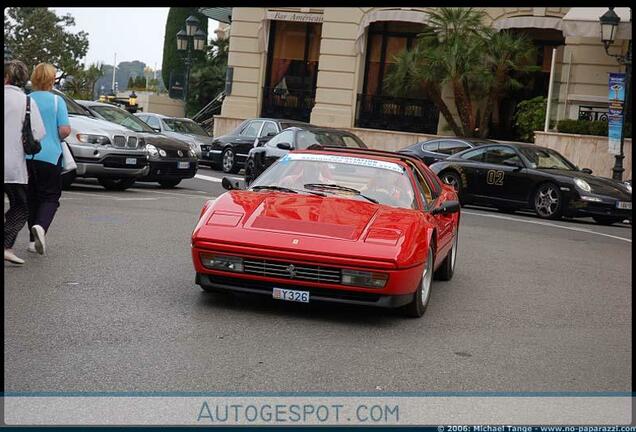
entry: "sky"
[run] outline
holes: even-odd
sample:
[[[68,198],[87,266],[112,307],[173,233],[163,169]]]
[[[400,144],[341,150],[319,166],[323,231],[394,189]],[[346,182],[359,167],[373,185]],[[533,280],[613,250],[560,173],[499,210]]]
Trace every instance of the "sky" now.
[[[138,60],[144,62],[148,67],[161,69],[165,26],[169,8],[125,8],[121,7],[101,8],[84,7],[76,8],[56,8],[51,8],[59,15],[71,14],[75,19],[75,26],[69,29],[72,32],[86,31],[88,33],[89,47],[84,63],[88,65],[98,62],[109,64],[113,63],[115,52],[117,56],[117,62]],[[208,34],[214,37],[214,31],[218,26],[218,22],[209,19]]]

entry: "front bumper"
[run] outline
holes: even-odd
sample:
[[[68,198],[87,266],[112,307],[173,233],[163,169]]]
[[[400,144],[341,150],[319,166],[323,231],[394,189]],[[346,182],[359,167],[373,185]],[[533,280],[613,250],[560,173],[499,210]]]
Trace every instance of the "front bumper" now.
[[[617,207],[619,202],[631,202],[631,198],[629,201],[624,201],[611,197],[601,195],[597,195],[583,196],[578,195],[569,199],[568,206],[565,212],[566,215],[572,217],[589,217],[597,216],[612,217],[632,220],[632,209],[622,209]]]
[[[111,153],[98,159],[92,158],[76,157],[75,160],[77,165],[76,174],[79,177],[85,177],[92,178],[101,177],[124,178],[139,178],[148,174],[149,170],[148,160],[145,154],[141,155],[137,154],[121,154]],[[134,163],[129,163],[134,160]]]
[[[198,162],[193,159],[180,160],[178,159],[165,159],[161,160],[150,160],[149,165],[149,171],[147,175],[139,180],[144,181],[156,181],[160,179],[185,179],[194,177],[198,168]],[[181,162],[188,162],[188,168],[179,168],[178,163]]]
[[[319,301],[371,306],[387,308],[395,308],[403,306],[411,302],[415,294],[388,295],[364,292],[352,291],[341,289],[336,290],[304,286],[287,283],[276,283],[218,276],[200,273],[197,273],[195,282],[200,286],[220,291],[238,292],[264,295],[272,297],[273,287],[308,291],[310,302]]]

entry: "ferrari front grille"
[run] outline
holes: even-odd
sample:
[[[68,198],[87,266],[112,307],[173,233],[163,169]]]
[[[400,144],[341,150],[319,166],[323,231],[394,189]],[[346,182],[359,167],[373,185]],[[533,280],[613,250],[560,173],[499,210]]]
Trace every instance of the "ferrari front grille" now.
[[[288,263],[256,259],[243,259],[244,273],[262,276],[281,278],[295,280],[302,280],[316,282],[323,282],[337,284],[341,284],[341,270],[337,268]]]

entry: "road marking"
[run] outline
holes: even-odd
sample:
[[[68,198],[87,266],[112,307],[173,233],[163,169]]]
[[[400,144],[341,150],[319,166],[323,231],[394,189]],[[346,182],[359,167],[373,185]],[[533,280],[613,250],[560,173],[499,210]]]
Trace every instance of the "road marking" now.
[[[207,176],[199,174],[197,174],[196,173],[195,178],[202,180],[219,183],[223,180],[215,177]]]
[[[101,199],[109,199],[119,201],[139,201],[158,200],[158,198],[148,197],[120,197],[112,195],[100,193],[94,193],[71,191],[64,191],[64,193],[83,195]],[[68,199],[73,199],[72,197]]]
[[[581,228],[572,227],[568,227],[561,225],[547,222],[539,221],[528,220],[499,215],[476,213],[462,210],[461,213],[463,214],[467,214],[493,218],[513,221],[526,223],[547,226],[568,230],[582,232],[616,239],[624,241],[631,243],[633,239],[626,238],[598,232],[592,230]]]
[[[204,199],[207,197],[203,196],[194,195],[183,193],[176,193],[166,192],[151,190],[145,190],[145,192],[167,195],[179,197],[189,197],[199,199]]]

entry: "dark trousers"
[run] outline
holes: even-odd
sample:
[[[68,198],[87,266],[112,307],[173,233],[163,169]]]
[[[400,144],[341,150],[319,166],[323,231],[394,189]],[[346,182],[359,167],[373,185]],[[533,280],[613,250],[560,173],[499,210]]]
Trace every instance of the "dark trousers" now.
[[[47,232],[52,222],[59,205],[59,200],[61,196],[62,186],[62,180],[61,175],[62,171],[61,158],[56,165],[36,160],[31,160],[27,159],[27,168],[29,176],[28,193],[28,202],[29,212],[28,221],[30,241],[34,241],[34,237],[31,232],[31,227],[35,225],[40,225]]]
[[[27,192],[27,184],[4,183],[4,192],[8,197],[10,205],[8,210],[4,215],[5,220],[4,231],[4,248],[9,249],[13,247],[18,234],[27,221],[28,215]]]

